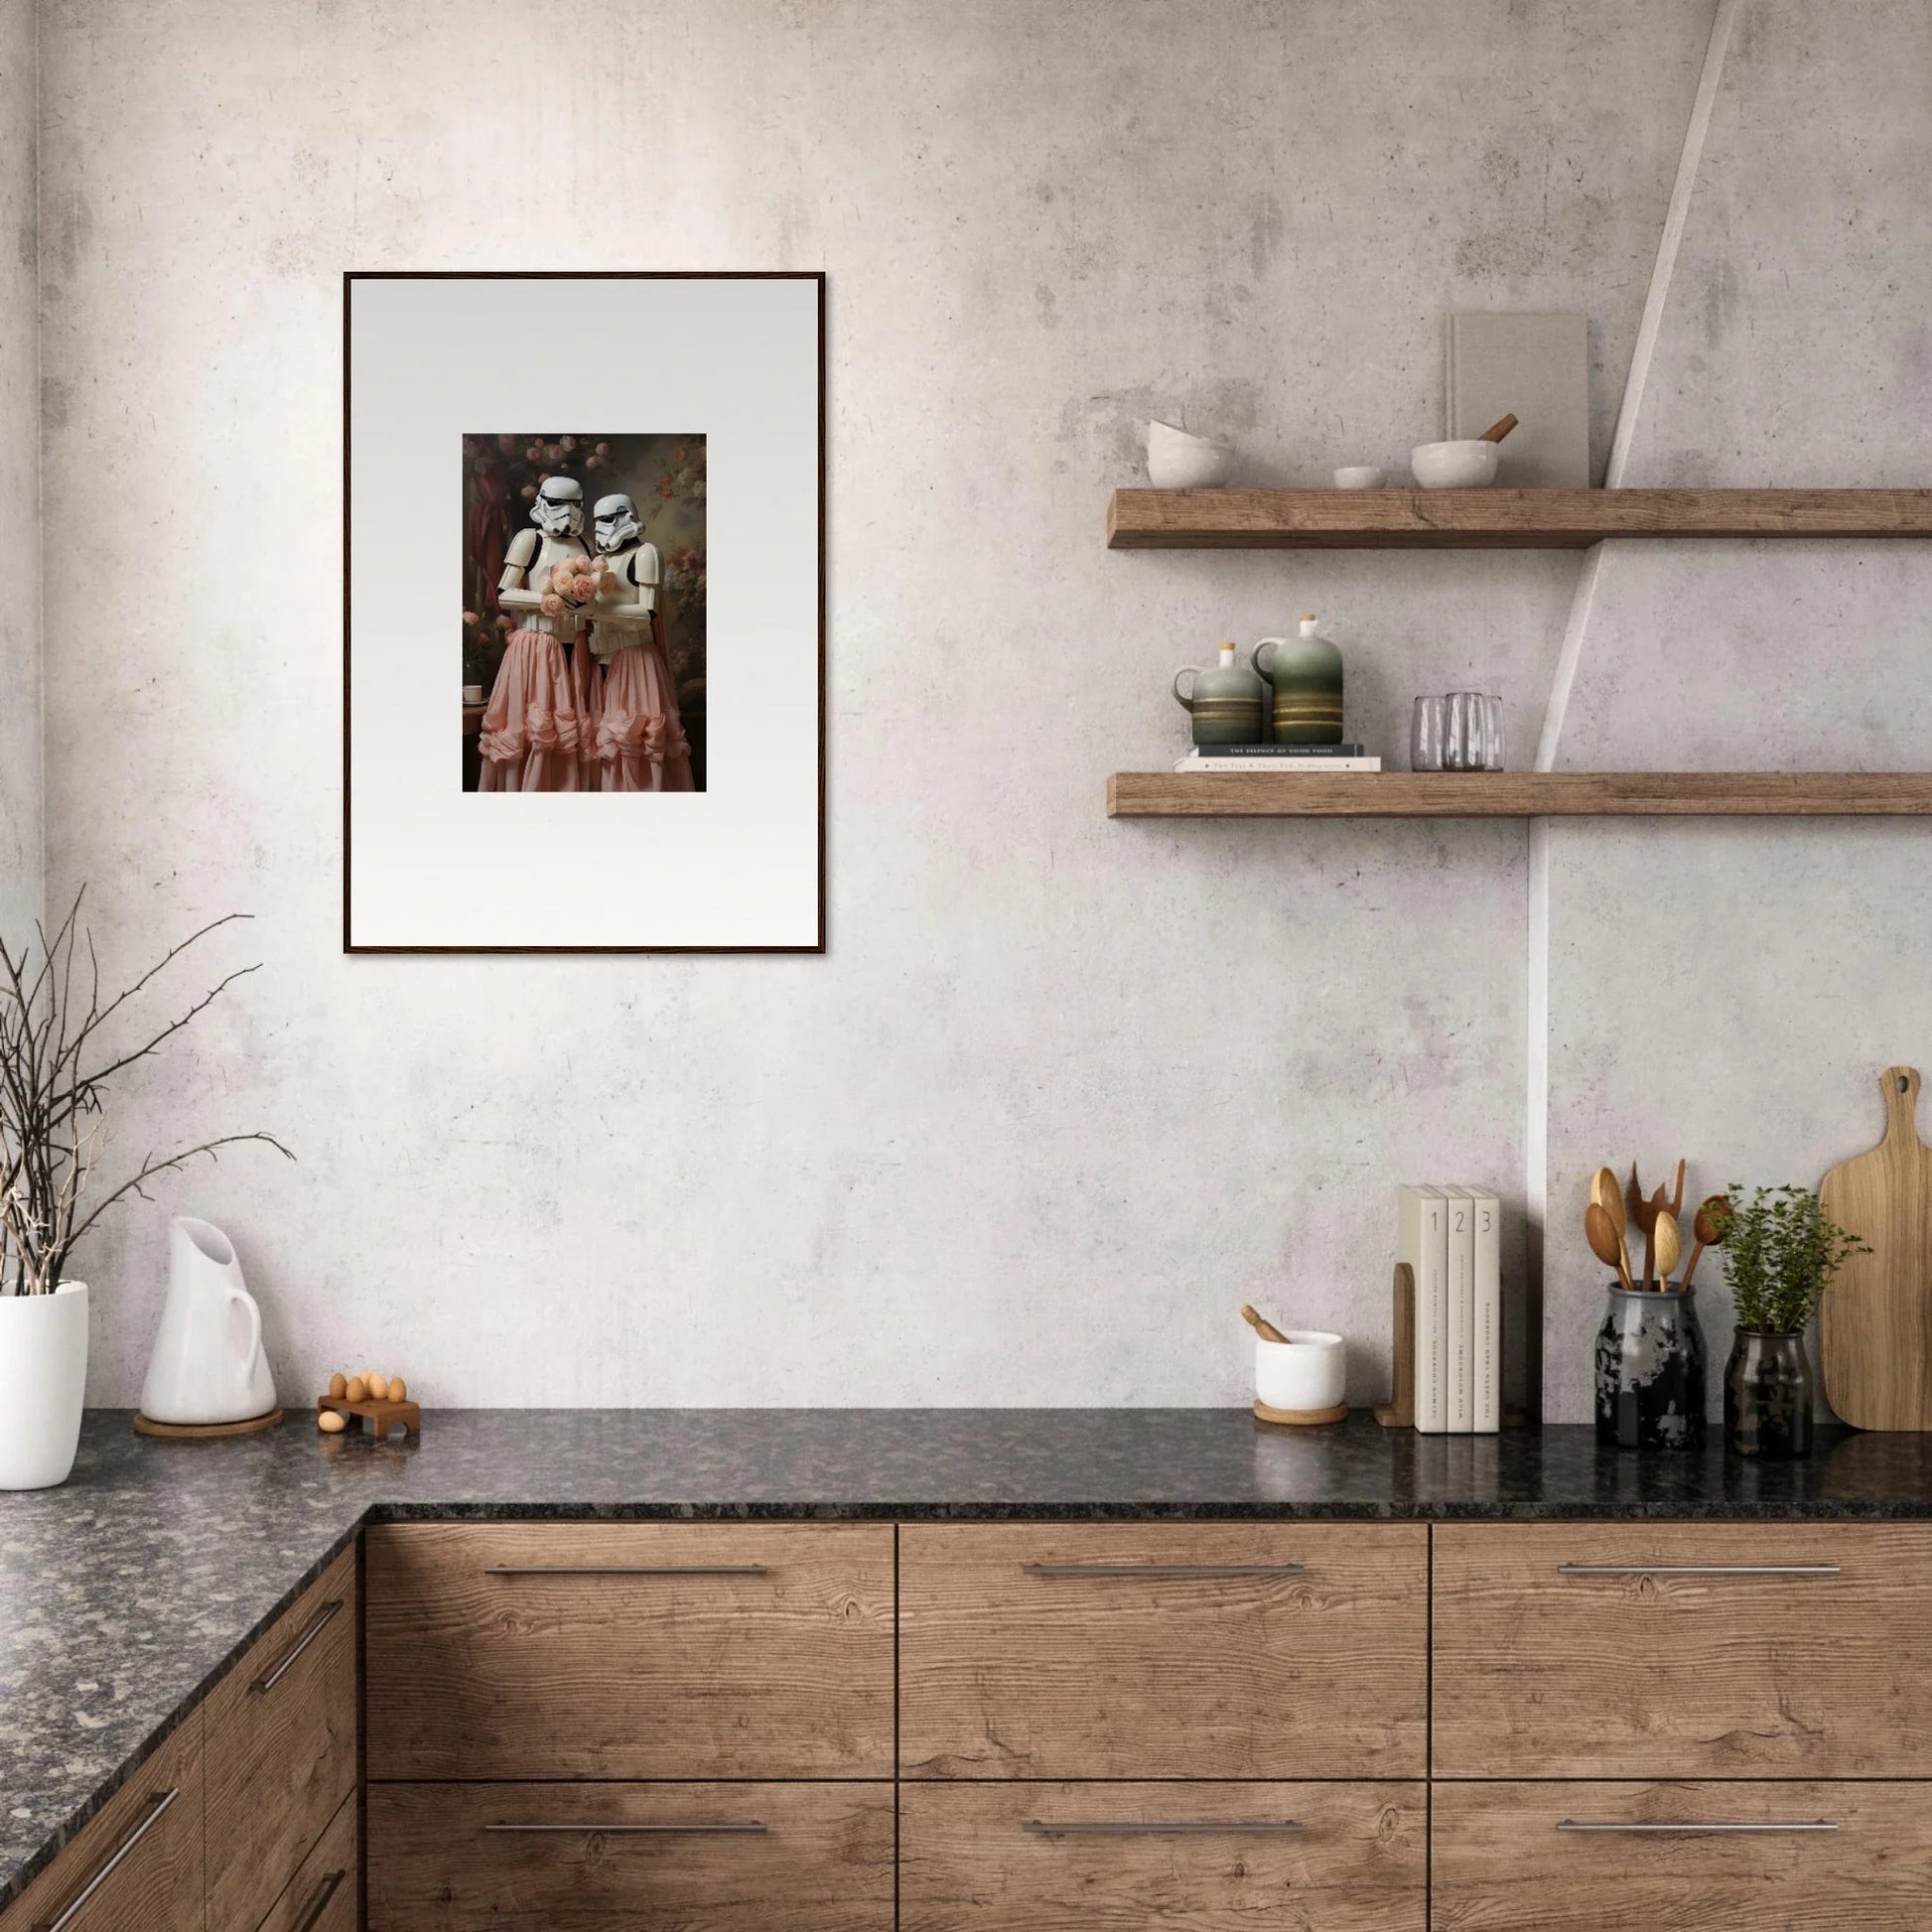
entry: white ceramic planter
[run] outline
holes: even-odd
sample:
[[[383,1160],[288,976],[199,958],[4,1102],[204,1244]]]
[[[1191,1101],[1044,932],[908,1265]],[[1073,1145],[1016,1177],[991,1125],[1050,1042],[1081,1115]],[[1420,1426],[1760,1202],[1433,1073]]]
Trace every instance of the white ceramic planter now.
[[[66,1283],[50,1296],[0,1296],[0,1490],[37,1489],[66,1481],[75,1458],[83,1405],[88,1339],[87,1290],[83,1284]]]
[[[1284,1343],[1256,1337],[1256,1393],[1261,1402],[1270,1408],[1301,1412],[1319,1412],[1339,1406],[1344,1399],[1346,1376],[1346,1352],[1343,1337],[1333,1332],[1290,1330]]]

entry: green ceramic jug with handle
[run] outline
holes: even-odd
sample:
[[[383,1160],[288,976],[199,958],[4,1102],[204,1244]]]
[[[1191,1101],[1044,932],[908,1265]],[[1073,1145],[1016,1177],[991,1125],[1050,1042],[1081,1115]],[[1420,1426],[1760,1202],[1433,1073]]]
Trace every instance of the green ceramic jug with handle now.
[[[1334,745],[1343,742],[1343,667],[1341,653],[1331,641],[1316,635],[1317,619],[1312,615],[1301,617],[1298,636],[1261,638],[1250,653],[1251,666],[1272,685],[1272,742],[1289,745]]]
[[[1231,642],[1220,645],[1217,667],[1182,666],[1174,675],[1172,690],[1177,702],[1190,713],[1192,745],[1199,747],[1258,744],[1265,741],[1265,684],[1258,674],[1237,662],[1236,646]],[[1180,680],[1192,677],[1192,686],[1183,692]]]

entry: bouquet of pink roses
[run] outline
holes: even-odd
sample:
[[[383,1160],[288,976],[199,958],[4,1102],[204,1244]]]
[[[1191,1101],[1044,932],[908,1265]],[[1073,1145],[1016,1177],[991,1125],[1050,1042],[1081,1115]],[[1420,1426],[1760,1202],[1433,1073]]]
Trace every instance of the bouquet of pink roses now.
[[[620,580],[602,558],[583,556],[561,560],[552,566],[548,580],[549,587],[541,599],[541,609],[546,615],[557,616],[568,610],[579,609],[599,595],[614,592]]]

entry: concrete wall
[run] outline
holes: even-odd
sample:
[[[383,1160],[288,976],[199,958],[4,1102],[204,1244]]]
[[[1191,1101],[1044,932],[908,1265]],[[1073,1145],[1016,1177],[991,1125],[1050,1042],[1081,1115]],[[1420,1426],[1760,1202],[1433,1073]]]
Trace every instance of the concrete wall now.
[[[1399,752],[1410,694],[1474,683],[1505,694],[1518,747],[1534,739],[1579,565],[1573,556],[1109,556],[1100,545],[1105,488],[1132,480],[1150,412],[1233,433],[1259,481],[1321,481],[1337,461],[1396,461],[1440,416],[1440,316],[1450,308],[1583,309],[1590,316],[1598,466],[1607,446],[1711,21],[1710,0],[1212,0],[739,1],[604,21],[592,60],[559,59],[555,13],[504,0],[376,7],[361,0],[53,0],[44,11],[48,554],[108,538],[125,567],[49,585],[48,805],[53,890],[101,881],[103,949],[130,965],[205,917],[239,906],[265,970],[121,1096],[120,1147],[261,1124],[297,1147],[299,1168],[241,1155],[163,1187],[96,1244],[95,1401],[132,1400],[158,1307],[162,1209],[206,1212],[238,1238],[288,1392],[340,1362],[381,1359],[438,1402],[1222,1402],[1245,1393],[1241,1299],[1365,1338],[1352,1393],[1381,1394],[1393,1183],[1424,1176],[1486,1179],[1523,1198],[1527,834],[1510,825],[1108,824],[1103,774],[1173,755],[1183,723],[1165,691],[1173,666],[1318,609],[1348,648],[1351,730]],[[821,266],[831,273],[831,954],[822,960],[344,960],[339,950],[339,274],[342,268]],[[1714,278],[1662,356],[1695,401],[1787,269],[1806,291],[1796,341],[1873,331],[1820,259],[1782,260],[1779,199],[1751,181],[1776,139],[1761,103],[1804,83],[1805,9],[1765,4],[1726,97],[1731,203],[1708,198],[1687,253]],[[1566,1043],[1599,975],[1647,1002],[1651,953],[1670,955],[1683,1029],[1751,1038],[1719,938],[1686,897],[1655,931],[1595,918],[1564,882],[1577,973],[1551,990]],[[1778,476],[1859,479],[1887,412],[1834,371],[1807,446],[1781,365],[1778,421],[1728,394]],[[1594,1081],[1625,1111],[1554,1131],[1553,1197],[1565,1215],[1575,1160],[1714,1129],[1680,1108],[1648,1121],[1660,1067],[1625,1040]],[[1731,622],[1748,559],[1712,595],[1687,555],[1673,631],[1644,638],[1795,666],[1817,650],[1812,628]],[[1891,165],[1852,92],[1805,132],[1829,160],[1804,207],[1852,219],[1859,169]],[[1834,8],[1835,53],[1883,81],[1906,9]],[[1872,867],[1913,835],[1760,829],[1769,883],[1818,837]],[[1778,564],[1838,609],[1875,559],[1791,551]],[[1606,854],[1665,836],[1708,885],[1726,833],[1594,828]],[[1564,1413],[1577,1413],[1578,1297],[1564,1276],[1549,1353]],[[1896,978],[1895,935],[1844,935],[1867,979]],[[1766,944],[1800,971],[1822,944],[1766,915]],[[1904,277],[1924,238],[1902,207],[1888,252]],[[1697,743],[1675,696],[1664,704],[1666,751]],[[1863,1037],[1831,1070],[1860,1094]]]
[[[7,533],[5,614],[0,622],[0,934],[16,951],[42,909],[41,646],[39,613],[39,371],[37,280],[38,157],[36,102],[37,32],[33,0],[0,0],[0,529]]]

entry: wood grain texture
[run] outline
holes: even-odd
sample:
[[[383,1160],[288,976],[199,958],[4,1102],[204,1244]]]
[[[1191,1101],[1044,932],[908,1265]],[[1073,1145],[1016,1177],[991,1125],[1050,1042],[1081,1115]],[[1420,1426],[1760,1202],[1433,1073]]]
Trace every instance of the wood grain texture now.
[[[355,1787],[357,1767],[356,1598],[355,1551],[346,1550],[212,1691],[207,1701],[207,1932],[253,1932]],[[332,1602],[341,1604],[268,1690],[254,1688],[292,1655]]]
[[[891,1784],[532,1784],[372,1785],[368,1795],[368,1925],[371,1932],[474,1932],[482,1926],[516,1932],[613,1932],[644,1926],[699,1932],[893,1932],[895,1817]],[[763,1835],[622,1834],[595,1829],[599,1825],[686,1825],[763,1823]],[[584,1826],[583,1830],[513,1834],[484,1830],[503,1823]]]
[[[1831,1169],[1819,1190],[1825,1216],[1861,1236],[1872,1253],[1853,1256],[1825,1295],[1820,1311],[1820,1353],[1827,1397],[1838,1416],[1863,1430],[1932,1431],[1932,1152],[1919,1139],[1916,1118],[1921,1079],[1916,1069],[1894,1065],[1880,1076],[1879,1087],[1886,1122],[1884,1138],[1874,1150]]]
[[[1422,1525],[1197,1524],[905,1526],[900,1533],[900,1729],[902,1774],[918,1778],[1412,1777],[1424,1774],[1427,1535]],[[1300,1576],[1028,1576],[1028,1565],[1305,1566]]]
[[[1311,1932],[1425,1932],[1426,1807],[1421,1783],[1172,1783],[906,1785],[901,1796],[901,1932],[1137,1932],[1154,1925],[1179,1932],[1228,1932],[1257,1926]],[[1306,1827],[1299,1835],[1050,1836],[1027,1833],[1026,1823],[1155,1822],[1225,1825],[1294,1821]]]
[[[1435,1530],[1434,1766],[1439,1777],[1928,1777],[1932,1767],[1932,1525],[1681,1523],[1444,1525]],[[1561,1565],[1840,1565],[1838,1576],[1565,1576]]]
[[[377,1526],[366,1533],[368,1770],[370,1778],[665,1777],[891,1777],[894,1727],[894,1532],[889,1524],[529,1524],[450,1522]],[[762,1575],[486,1575],[489,1567],[764,1566]]]
[[[1683,1783],[1438,1784],[1434,1790],[1433,1889],[1436,1932],[1921,1932],[1932,1919],[1932,1788],[1922,1784],[1687,1782]],[[1836,1822],[1838,1832],[1784,1835],[1578,1834],[1557,1829],[1564,1820],[1618,1823]]]
[[[1578,772],[1184,773],[1170,771],[1124,771],[1108,779],[1107,812],[1109,817],[1316,817],[1472,818],[1637,816],[1911,816],[1932,814],[1932,772]]]
[[[164,1742],[0,1919],[0,1932],[30,1932],[55,1920],[151,1813],[156,1799],[171,1789],[179,1794],[73,1921],[69,1932],[202,1932],[204,1903],[204,1739],[202,1714],[198,1710]]]
[[[352,1791],[262,1922],[260,1932],[357,1932],[360,1866],[356,1796]]]
[[[1610,538],[1932,537],[1932,489],[1637,489],[1491,488],[1462,490],[1211,489],[1179,490],[1133,488],[1113,491],[1106,534],[1109,548],[1578,548]]]

